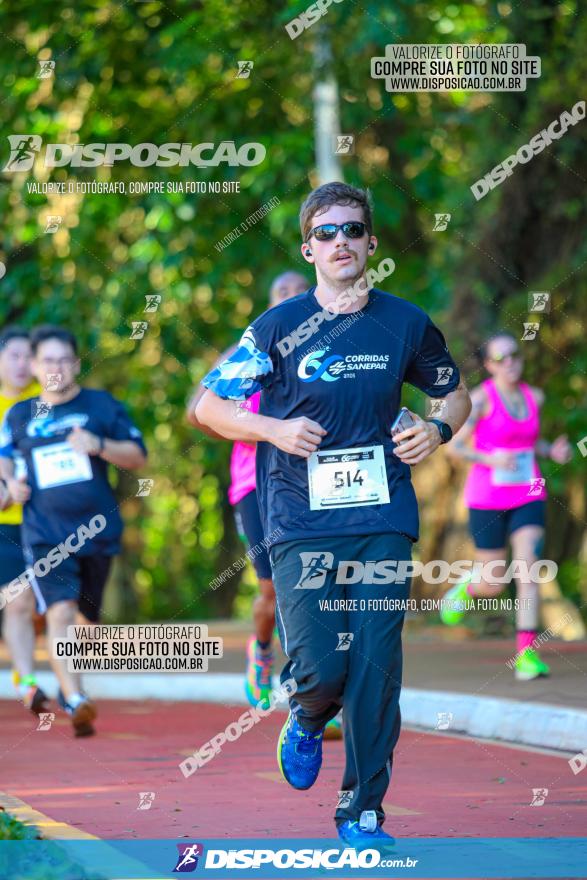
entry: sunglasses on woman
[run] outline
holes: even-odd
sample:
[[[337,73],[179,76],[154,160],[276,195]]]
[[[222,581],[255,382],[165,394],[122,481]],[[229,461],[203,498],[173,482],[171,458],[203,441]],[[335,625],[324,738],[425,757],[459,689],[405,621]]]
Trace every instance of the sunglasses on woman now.
[[[519,350],[515,348],[515,350],[503,354],[499,353],[492,357],[490,360],[495,363],[500,363],[504,362],[508,358],[517,359],[521,357]]]
[[[357,239],[362,238],[366,231],[366,227],[365,223],[353,221],[349,221],[342,224],[327,223],[317,226],[310,230],[308,240],[313,234],[318,241],[327,241],[335,239],[339,230],[341,230],[346,238],[353,239]]]

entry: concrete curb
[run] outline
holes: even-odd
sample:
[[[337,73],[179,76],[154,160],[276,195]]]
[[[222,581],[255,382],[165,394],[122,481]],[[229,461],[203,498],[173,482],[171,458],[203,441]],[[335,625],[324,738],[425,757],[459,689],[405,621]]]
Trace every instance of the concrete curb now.
[[[452,713],[448,730],[472,736],[577,753],[587,748],[587,711],[541,703],[525,703],[515,700],[451,692],[419,690],[405,687],[400,701],[403,723],[426,729],[444,729],[438,726],[440,713]]]
[[[525,703],[515,700],[451,692],[403,688],[401,700],[402,719],[404,724],[428,730],[447,730],[472,736],[577,753],[587,748],[587,711],[538,703]],[[88,674],[83,677],[87,690],[95,699],[154,699],[166,701],[193,701],[247,705],[242,674],[211,673],[203,675],[185,674],[113,674]],[[14,699],[9,670],[0,671],[0,698]],[[55,679],[50,672],[38,672],[38,684],[51,696],[56,693]],[[439,715],[452,714],[448,727],[444,727]],[[274,678],[274,686],[278,688],[278,680]]]

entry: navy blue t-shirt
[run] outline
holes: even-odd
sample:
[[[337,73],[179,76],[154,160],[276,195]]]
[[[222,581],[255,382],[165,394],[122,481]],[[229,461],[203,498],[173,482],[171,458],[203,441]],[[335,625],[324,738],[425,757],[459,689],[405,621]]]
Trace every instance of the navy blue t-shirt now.
[[[265,312],[248,327],[234,353],[205,377],[203,384],[223,399],[243,400],[262,389],[260,414],[283,420],[305,416],[319,423],[327,432],[317,451],[383,446],[389,502],[345,507],[341,509],[310,509],[308,460],[282,451],[268,441],[257,446],[257,488],[266,539],[271,546],[288,540],[400,532],[417,541],[419,532],[417,504],[411,481],[410,467],[394,456],[390,428],[399,411],[402,385],[407,382],[434,398],[443,397],[457,387],[461,378],[440,331],[420,307],[377,289],[370,289],[367,305],[359,312],[330,315],[319,304],[312,289]]]
[[[59,456],[64,454],[62,445],[75,425],[105,439],[134,441],[146,452],[140,431],[131,421],[123,405],[106,391],[83,388],[72,400],[62,404],[55,404],[45,413],[39,396],[16,403],[7,413],[0,432],[0,455],[6,457],[23,456],[27,470],[27,483],[31,488],[31,496],[23,509],[23,538],[26,545],[57,545],[99,513],[106,518],[106,527],[77,551],[78,555],[104,554],[111,555],[119,552],[123,525],[114,494],[108,480],[108,463],[99,456],[87,456],[84,479],[59,482]],[[38,484],[48,483],[44,488]]]

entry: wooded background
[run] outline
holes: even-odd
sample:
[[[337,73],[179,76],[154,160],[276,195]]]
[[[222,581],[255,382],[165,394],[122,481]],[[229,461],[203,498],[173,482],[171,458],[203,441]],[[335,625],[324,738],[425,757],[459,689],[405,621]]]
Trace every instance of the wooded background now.
[[[398,268],[383,287],[424,307],[440,326],[471,387],[482,377],[473,355],[480,341],[496,328],[509,328],[520,339],[529,290],[551,291],[552,306],[535,341],[526,343],[526,380],[545,388],[544,436],[567,432],[576,452],[570,465],[543,464],[550,496],[546,555],[558,561],[563,592],[579,604],[586,602],[585,463],[575,444],[587,434],[585,315],[587,122],[580,122],[479,202],[469,187],[585,95],[587,23],[581,3],[527,0],[523,3],[344,2],[331,5],[323,19],[292,42],[283,26],[306,8],[306,3],[186,2],[72,3],[14,0],[0,9],[4,50],[1,60],[3,134],[40,134],[47,143],[263,142],[268,158],[255,168],[135,168],[126,161],[111,168],[42,170],[0,176],[2,219],[0,324],[59,322],[80,336],[85,384],[106,388],[123,400],[144,432],[151,458],[144,475],[156,481],[149,497],[136,497],[136,476],[116,476],[126,524],[125,547],[108,592],[108,613],[119,620],[231,616],[241,586],[239,574],[214,592],[209,582],[243,554],[226,498],[230,444],[205,440],[185,424],[184,407],[191,389],[216,358],[265,307],[271,278],[292,265],[311,278],[299,253],[298,209],[303,196],[316,184],[314,88],[330,76],[339,86],[340,132],[355,135],[355,154],[341,159],[345,181],[372,190],[379,257],[392,256]],[[390,94],[370,74],[370,57],[384,55],[386,43],[526,43],[528,55],[542,56],[542,76],[521,93]],[[466,558],[466,527],[460,495],[463,477],[439,453],[415,474],[422,514],[421,558]],[[64,180],[240,180],[239,195],[36,195],[26,192],[29,181]],[[279,205],[220,254],[213,245],[276,195]],[[47,214],[64,215],[63,225],[54,235],[43,232]],[[132,321],[150,321],[143,340],[130,340]],[[447,231],[433,232],[435,212],[452,214]],[[144,315],[146,294],[162,295],[158,312]],[[56,61],[52,78],[36,78],[42,60]],[[423,412],[423,395],[407,390],[405,403]],[[237,60],[253,61],[250,78],[237,78]],[[9,156],[8,141],[2,137],[2,165]]]

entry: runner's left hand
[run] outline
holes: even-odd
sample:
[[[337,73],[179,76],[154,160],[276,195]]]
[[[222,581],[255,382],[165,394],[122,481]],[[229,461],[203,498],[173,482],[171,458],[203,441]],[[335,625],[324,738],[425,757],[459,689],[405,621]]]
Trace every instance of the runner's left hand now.
[[[554,462],[561,464],[565,464],[571,459],[572,455],[571,447],[566,435],[561,435],[554,440],[550,447],[549,456]]]
[[[67,437],[67,440],[75,451],[79,453],[85,453],[89,455],[97,455],[100,450],[100,441],[98,437],[92,433],[76,425]]]
[[[396,445],[394,453],[400,460],[409,465],[416,465],[430,455],[441,443],[440,433],[437,426],[433,423],[424,420],[416,414],[411,413],[416,424],[397,434],[393,438]]]
[[[0,510],[4,510],[12,504],[12,500],[6,484],[3,480],[0,479]]]

